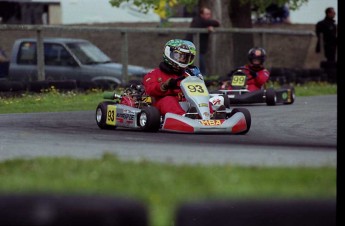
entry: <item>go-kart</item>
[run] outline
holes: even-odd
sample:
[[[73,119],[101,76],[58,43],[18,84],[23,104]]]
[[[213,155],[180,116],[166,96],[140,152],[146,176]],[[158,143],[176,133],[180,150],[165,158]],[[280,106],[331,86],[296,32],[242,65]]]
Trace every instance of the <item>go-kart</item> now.
[[[250,91],[246,88],[247,80],[248,79],[244,70],[251,70],[247,68],[241,67],[235,69],[229,74],[230,80],[225,80],[222,85],[222,89],[210,92],[212,96],[222,95],[226,95],[229,99],[230,103],[234,105],[240,104],[244,104],[265,103],[270,106],[278,104],[293,104],[295,99],[295,91],[293,86],[287,85],[283,86],[279,89],[269,88],[263,88],[259,90],[255,91]]]
[[[100,102],[96,109],[96,122],[99,128],[104,129],[113,129],[119,127],[137,129],[150,132],[163,131],[185,133],[218,133],[245,134],[249,131],[251,124],[251,116],[249,111],[245,108],[238,108],[230,109],[229,106],[221,111],[218,104],[212,105],[213,114],[210,108],[209,102],[210,96],[203,79],[196,76],[187,76],[181,80],[180,86],[185,100],[180,102],[180,106],[186,111],[192,107],[196,108],[197,112],[194,113],[194,117],[187,117],[188,114],[184,115],[179,115],[172,113],[166,113],[163,117],[157,108],[153,106],[153,99],[145,93],[143,85],[131,85],[124,90],[122,94],[116,94],[113,92],[105,92],[103,98],[113,100]],[[212,99],[214,102],[220,104],[224,102],[224,96],[220,95]],[[223,117],[219,118],[217,113],[221,113]]]

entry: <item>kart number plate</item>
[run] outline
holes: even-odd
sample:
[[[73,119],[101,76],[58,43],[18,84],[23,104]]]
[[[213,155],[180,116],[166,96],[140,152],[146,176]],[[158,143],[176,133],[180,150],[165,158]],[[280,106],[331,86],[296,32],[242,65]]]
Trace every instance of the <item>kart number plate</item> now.
[[[234,75],[232,78],[231,85],[234,86],[245,86],[246,82],[246,77],[247,79],[246,75]]]
[[[222,120],[201,120],[199,121],[202,125],[207,126],[217,126],[222,124]]]
[[[153,103],[152,102],[152,98],[149,96],[148,96],[144,98],[143,101],[149,104]]]
[[[107,112],[106,123],[107,125],[111,125],[115,126],[116,122],[116,106],[112,105],[108,105],[107,108]]]
[[[186,89],[187,87],[187,91],[190,97],[191,96],[208,96],[209,94],[207,89],[205,85],[206,84],[200,83],[187,82],[185,85]]]

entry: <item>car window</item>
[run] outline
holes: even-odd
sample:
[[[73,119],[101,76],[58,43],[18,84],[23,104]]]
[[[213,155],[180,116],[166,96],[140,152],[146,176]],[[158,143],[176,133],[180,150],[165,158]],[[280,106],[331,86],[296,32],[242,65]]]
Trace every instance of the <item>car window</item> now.
[[[37,60],[36,53],[36,43],[32,42],[22,42],[19,48],[19,52],[17,58],[17,63],[20,64],[36,64],[36,58]]]
[[[79,43],[70,43],[66,45],[70,48],[71,52],[72,51],[82,64],[93,64],[106,63],[111,61],[111,59],[106,55],[97,47],[90,43],[86,42],[81,42]]]
[[[63,45],[59,44],[49,43],[45,43],[44,46],[45,61],[45,65],[65,66],[68,65],[75,63],[75,61],[72,56],[66,49]],[[36,65],[37,63],[36,43],[34,42],[23,42],[20,46],[18,55],[17,60],[18,64],[23,64]]]
[[[44,44],[45,60],[45,64],[47,65],[62,66],[66,66],[71,64],[74,60],[70,53],[66,50],[64,46],[60,44],[48,43],[46,44]]]

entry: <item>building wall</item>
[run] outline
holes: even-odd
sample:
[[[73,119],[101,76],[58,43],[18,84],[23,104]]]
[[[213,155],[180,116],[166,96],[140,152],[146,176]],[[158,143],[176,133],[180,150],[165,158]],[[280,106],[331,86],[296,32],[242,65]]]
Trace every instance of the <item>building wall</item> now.
[[[56,25],[58,25],[62,23],[62,19],[61,17],[62,13],[61,10],[61,6],[59,5],[53,4],[55,5],[49,5],[49,24]]]

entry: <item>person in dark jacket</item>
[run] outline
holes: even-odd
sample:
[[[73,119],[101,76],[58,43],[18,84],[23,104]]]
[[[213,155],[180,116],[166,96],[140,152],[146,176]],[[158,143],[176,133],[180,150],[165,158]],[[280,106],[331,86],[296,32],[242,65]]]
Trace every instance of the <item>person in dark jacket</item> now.
[[[337,37],[337,26],[336,26],[334,18],[336,13],[333,7],[328,7],[325,11],[326,16],[323,20],[319,21],[316,25],[316,31],[317,39],[316,52],[319,53],[321,52],[321,33],[323,37],[322,39],[324,51],[325,56],[327,60],[327,62],[334,63],[336,62]]]
[[[209,32],[209,33],[204,33],[200,34],[200,38],[199,59],[199,67],[202,74],[202,75],[206,75],[206,68],[205,55],[208,51],[209,34],[210,32],[214,32],[214,27],[219,27],[220,25],[219,21],[216,20],[211,18],[212,14],[210,9],[206,7],[201,7],[198,15],[194,17],[191,23],[190,27],[193,28],[207,28]],[[187,40],[193,42],[193,34],[187,34],[186,39]]]

